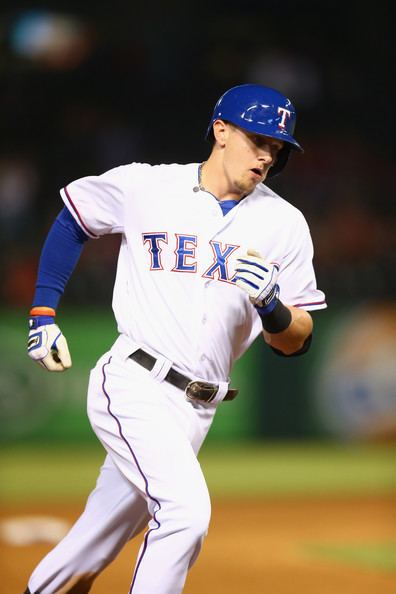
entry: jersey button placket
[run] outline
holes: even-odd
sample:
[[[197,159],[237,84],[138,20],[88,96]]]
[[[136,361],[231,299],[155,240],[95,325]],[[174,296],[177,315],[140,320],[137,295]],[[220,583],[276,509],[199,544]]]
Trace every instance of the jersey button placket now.
[[[199,317],[197,319],[199,325],[197,329],[198,333],[196,347],[197,347],[196,354],[197,367],[196,372],[198,376],[204,372],[200,369],[200,365],[207,363],[208,359],[205,353],[206,349],[205,338],[206,333],[204,329],[207,323],[208,318],[207,311],[208,311],[207,304],[208,295],[206,289],[211,285],[211,279],[206,278],[202,278],[201,290],[200,309]]]

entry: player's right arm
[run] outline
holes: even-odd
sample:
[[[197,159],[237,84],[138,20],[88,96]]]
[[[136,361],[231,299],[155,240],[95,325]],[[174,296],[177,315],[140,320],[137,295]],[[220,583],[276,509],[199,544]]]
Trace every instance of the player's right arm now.
[[[278,282],[279,271],[280,267],[278,263],[265,261],[256,250],[248,250],[247,255],[239,258],[235,277],[236,285],[248,294],[250,301],[255,308],[261,319],[263,327],[263,334],[265,342],[278,354],[285,356],[293,356],[307,353],[311,343],[313,327],[312,317],[306,309],[286,305],[279,299],[280,289]]]
[[[66,339],[55,322],[56,311],[60,298],[81,254],[84,244],[88,237],[74,219],[65,206],[57,217],[48,234],[41,253],[34,297],[29,319],[28,355],[42,367],[50,371],[63,371],[71,367],[71,359]]]

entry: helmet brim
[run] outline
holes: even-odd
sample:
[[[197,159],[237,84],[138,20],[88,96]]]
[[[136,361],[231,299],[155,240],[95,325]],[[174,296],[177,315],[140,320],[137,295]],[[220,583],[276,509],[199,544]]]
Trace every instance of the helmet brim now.
[[[230,123],[239,128],[258,135],[271,138],[282,141],[288,145],[291,150],[295,150],[302,153],[305,151],[295,138],[288,134],[281,131],[275,133],[269,130],[265,131],[263,125],[262,131],[257,131],[257,125],[249,126],[247,122],[246,125],[241,126],[240,123],[237,123],[229,119],[222,120],[227,123]],[[222,118],[217,118],[211,122],[206,132],[205,139],[208,140],[214,140],[213,128],[214,122]]]

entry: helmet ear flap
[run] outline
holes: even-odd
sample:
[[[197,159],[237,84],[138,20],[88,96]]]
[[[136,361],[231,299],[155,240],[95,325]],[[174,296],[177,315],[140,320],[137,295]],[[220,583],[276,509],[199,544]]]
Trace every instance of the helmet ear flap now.
[[[283,169],[287,163],[290,154],[291,148],[286,144],[279,152],[277,156],[276,160],[273,166],[268,170],[267,178],[273,177],[279,174]]]

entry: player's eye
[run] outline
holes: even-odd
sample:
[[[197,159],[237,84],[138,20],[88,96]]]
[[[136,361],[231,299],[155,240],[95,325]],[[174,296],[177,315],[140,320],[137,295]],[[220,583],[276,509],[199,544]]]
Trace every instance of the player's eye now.
[[[273,154],[277,155],[281,149],[282,147],[282,145],[278,144],[273,144],[272,147]]]
[[[262,136],[254,134],[249,134],[249,137],[252,142],[257,146],[259,147],[266,143],[265,139]]]

